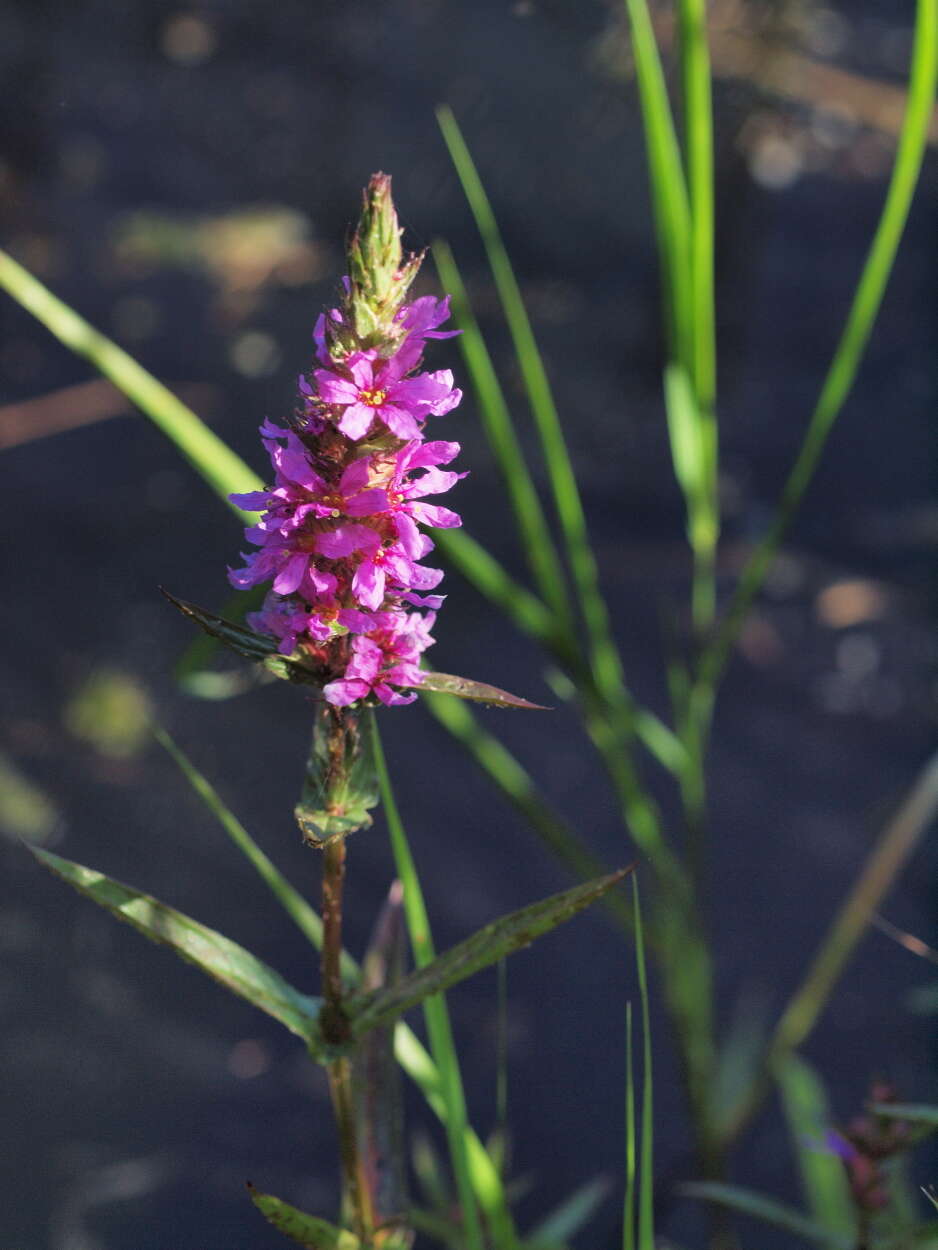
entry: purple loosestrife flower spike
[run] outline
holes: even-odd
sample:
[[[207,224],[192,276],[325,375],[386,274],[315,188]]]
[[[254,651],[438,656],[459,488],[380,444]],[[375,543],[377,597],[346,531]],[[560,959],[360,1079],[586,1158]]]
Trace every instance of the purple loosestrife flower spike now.
[[[403,255],[389,177],[376,173],[365,192],[362,218],[348,245],[348,275],[341,304],[321,315],[314,330],[315,358],[299,382],[298,408],[288,428],[265,422],[260,431],[272,464],[273,482],[267,490],[231,497],[241,508],[262,514],[244,535],[254,549],[228,577],[238,589],[271,583],[263,608],[248,619],[252,628],[275,638],[283,655],[298,655],[321,681],[325,703],[332,708],[411,703],[422,680],[420,656],[433,641],[430,631],[444,596],[422,593],[436,588],[443,572],[420,563],[434,545],[421,527],[452,527],[461,524],[458,514],[423,497],[446,493],[464,474],[439,468],[452,462],[460,448],[456,442],[424,441],[426,420],[449,413],[462,398],[449,370],[421,371],[426,342],[457,333],[440,329],[449,314],[448,300],[426,295],[408,303],[405,298],[423,257]]]

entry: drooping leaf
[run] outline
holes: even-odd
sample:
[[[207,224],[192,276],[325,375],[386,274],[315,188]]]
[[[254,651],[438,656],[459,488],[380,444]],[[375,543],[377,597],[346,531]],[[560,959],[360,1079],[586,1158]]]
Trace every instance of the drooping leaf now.
[[[309,1250],[360,1250],[361,1242],[351,1231],[341,1229],[318,1217],[309,1215],[274,1196],[258,1190],[249,1182],[247,1188],[253,1203],[269,1222],[287,1237]]]
[[[278,653],[276,640],[269,636],[256,633],[195,605],[177,598],[161,587],[162,594],[187,617],[200,626],[205,632],[242,657],[262,664],[276,677],[297,683],[319,685],[321,681],[320,677],[299,659]]]
[[[398,985],[367,995],[358,995],[347,1003],[353,1035],[362,1036],[372,1028],[396,1018],[431,995],[446,989],[555,928],[600,898],[625,877],[632,868],[626,868],[560,893],[498,919],[405,978]]]
[[[372,718],[350,708],[337,708],[323,702],[317,709],[311,750],[309,755],[300,801],[293,811],[306,843],[321,847],[338,838],[344,838],[357,830],[372,825],[370,811],[380,801],[374,753]]]
[[[694,1182],[681,1185],[680,1192],[685,1196],[713,1202],[783,1229],[806,1240],[834,1250],[853,1250],[856,1242],[827,1230],[797,1210],[764,1195],[738,1186],[717,1182]]]
[[[551,710],[489,684],[447,674],[427,670],[423,675],[420,685],[414,688],[423,691],[452,695],[460,698],[503,707],[537,710]]]
[[[133,888],[119,882],[98,871],[65,859],[37,846],[30,848],[37,860],[80,892],[135,928],[151,940],[167,946],[235,994],[276,1019],[315,1050],[319,1043],[318,1023],[319,1001],[296,990],[279,974],[236,943],[188,916]]]

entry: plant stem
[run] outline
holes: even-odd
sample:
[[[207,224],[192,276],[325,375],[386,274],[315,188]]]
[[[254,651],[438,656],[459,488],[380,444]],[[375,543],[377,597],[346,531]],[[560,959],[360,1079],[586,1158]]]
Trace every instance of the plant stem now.
[[[346,855],[344,839],[335,839],[323,847],[322,904],[322,933],[321,968],[324,1005],[321,1018],[325,1041],[338,1045],[348,1040],[348,1023],[344,1008],[341,972],[342,942],[342,905]],[[347,1208],[356,1235],[364,1247],[370,1246],[374,1227],[373,1207],[358,1147],[351,1077],[351,1062],[342,1055],[327,1066],[330,1092],[339,1138],[343,1180],[343,1208]]]

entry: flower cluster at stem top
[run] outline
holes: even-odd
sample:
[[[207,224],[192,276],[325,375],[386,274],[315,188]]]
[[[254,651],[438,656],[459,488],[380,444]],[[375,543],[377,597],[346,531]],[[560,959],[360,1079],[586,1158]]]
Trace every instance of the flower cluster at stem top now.
[[[325,699],[337,707],[374,699],[390,705],[412,702],[421,679],[420,655],[433,641],[430,631],[444,596],[425,593],[438,587],[443,571],[419,563],[435,546],[419,526],[452,527],[462,524],[457,513],[423,498],[448,491],[463,474],[443,469],[460,452],[458,443],[424,440],[426,418],[450,412],[462,399],[449,370],[419,372],[426,340],[458,333],[439,329],[449,316],[448,300],[427,296],[400,305],[368,334],[357,329],[349,279],[344,304],[319,317],[315,332],[317,368],[299,378],[299,405],[290,429],[265,421],[260,432],[275,472],[271,489],[230,496],[239,507],[264,514],[244,535],[258,549],[245,557],[244,568],[229,570],[229,579],[239,590],[272,581],[262,609],[247,618],[251,627],[278,638],[282,654],[300,652],[321,671]]]

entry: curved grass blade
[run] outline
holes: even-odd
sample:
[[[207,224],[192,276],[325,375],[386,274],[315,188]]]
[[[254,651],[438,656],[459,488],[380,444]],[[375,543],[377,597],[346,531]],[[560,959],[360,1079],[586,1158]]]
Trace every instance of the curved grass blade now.
[[[737,1212],[763,1221],[803,1239],[831,1250],[854,1250],[855,1242],[833,1234],[798,1211],[762,1194],[737,1186],[716,1182],[693,1182],[680,1186],[680,1192],[685,1196],[719,1204]]]
[[[740,629],[783,538],[810,483],[834,425],[851,390],[879,309],[909,212],[927,144],[938,78],[938,0],[918,0],[907,107],[885,204],[842,333],[797,458],[786,481],[772,524],[745,565],[728,610],[710,646],[705,650],[698,671],[698,684],[712,689],[725,666]]]
[[[418,970],[391,987],[366,997],[352,997],[346,1005],[353,1035],[362,1037],[371,1029],[387,1023],[428,998],[447,989],[556,928],[595,902],[633,870],[629,867],[619,870],[597,880],[569,889],[502,917],[481,929],[443,954],[422,963]]]
[[[562,568],[543,509],[517,436],[507,404],[451,250],[446,242],[438,240],[433,243],[433,255],[443,288],[451,297],[455,322],[462,331],[459,343],[476,395],[485,433],[499,467],[514,514],[520,540],[540,595],[553,611],[559,629],[569,638],[573,636],[575,625]]]
[[[588,535],[582,503],[549,382],[516,279],[487,196],[452,111],[445,107],[438,109],[438,121],[480,233],[507,320],[542,447],[565,548],[589,640],[591,663],[598,686],[607,700],[624,710],[622,665],[611,632],[606,605],[599,588],[598,571]]]
[[[293,988],[279,974],[236,943],[188,916],[131,887],[124,885],[100,872],[65,859],[36,846],[30,846],[29,850],[39,862],[84,895],[108,910],[118,919],[127,922],[151,940],[167,946],[183,959],[193,964],[233,993],[268,1014],[306,1042],[315,1054],[318,1046],[319,1000],[303,994]]]
[[[336,1227],[324,1220],[307,1214],[274,1196],[258,1190],[249,1182],[247,1188],[252,1201],[268,1222],[288,1238],[309,1250],[362,1250],[361,1243],[353,1233]]]
[[[483,1234],[478,1208],[483,1209],[500,1250],[515,1250],[517,1238],[499,1173],[481,1143],[474,1148],[468,1134],[468,1123],[463,1085],[448,1010],[443,995],[434,995],[424,1001],[424,1013],[432,1054],[438,1072],[437,1104],[444,1109],[444,1120],[462,1215],[467,1250],[483,1250]],[[403,886],[405,911],[415,964],[419,968],[431,962],[435,954],[428,916],[410,848],[396,804],[379,735],[375,726],[374,732],[376,761],[382,796],[398,876]]]
[[[286,879],[225,804],[206,778],[199,772],[166,731],[160,728],[155,730],[155,738],[176,763],[195,793],[213,814],[235,845],[243,854],[299,929],[316,949],[320,949],[322,941],[322,921],[311,905]],[[357,964],[343,951],[343,972],[353,978],[358,976]]]
[[[550,1244],[564,1243],[581,1231],[592,1218],[610,1192],[611,1182],[609,1178],[601,1175],[581,1185],[537,1224],[525,1238],[527,1244],[535,1243]]]
[[[227,503],[245,524],[255,524],[255,514],[245,512],[228,501],[227,494],[264,489],[261,479],[177,397],[113,342],[96,330],[6,253],[0,250],[0,286],[41,322],[69,349],[86,358],[166,434],[192,466]]]

